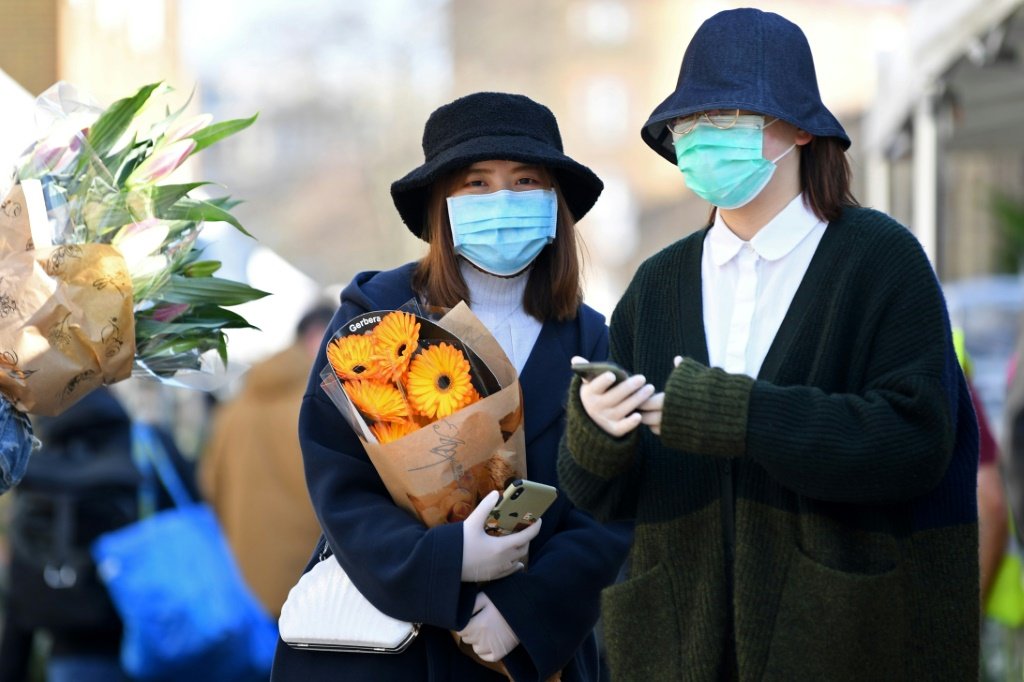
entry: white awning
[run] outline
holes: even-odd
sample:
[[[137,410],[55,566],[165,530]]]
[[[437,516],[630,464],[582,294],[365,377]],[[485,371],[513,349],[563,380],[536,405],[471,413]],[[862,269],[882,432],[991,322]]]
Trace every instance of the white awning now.
[[[906,43],[895,50],[882,65],[878,92],[865,117],[863,133],[867,153],[885,153],[914,112],[916,105],[922,98],[935,94],[937,86],[944,85],[960,98],[980,88],[990,91],[1001,88],[1015,90],[1024,98],[1024,91],[1019,66],[1000,75],[998,61],[992,53],[1022,37],[1016,34],[1011,38],[1003,34],[1004,24],[1014,11],[1024,6],[1024,0],[919,0],[912,4]],[[964,77],[957,78],[954,67],[965,61],[980,66],[995,63],[995,68],[984,68],[984,75],[979,77],[977,69],[965,69]],[[1021,109],[1015,109],[1018,128]],[[998,79],[1002,84],[993,84],[992,79]],[[955,86],[948,81],[956,77]]]

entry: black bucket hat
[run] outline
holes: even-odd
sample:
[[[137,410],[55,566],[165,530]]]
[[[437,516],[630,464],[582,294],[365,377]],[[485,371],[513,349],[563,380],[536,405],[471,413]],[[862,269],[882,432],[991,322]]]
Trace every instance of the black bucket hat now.
[[[391,194],[396,207],[406,225],[417,236],[422,239],[431,184],[448,172],[485,160],[508,160],[541,165],[553,171],[568,208],[578,222],[595,203],[603,188],[603,183],[591,170],[564,154],[556,119],[548,108],[522,95],[490,92],[481,92],[462,97],[435,110],[426,121],[422,143],[425,159],[423,164],[392,184]]]
[[[776,14],[755,9],[745,8],[719,12],[704,22],[692,38],[685,52],[675,91],[656,108],[642,128],[641,135],[644,141],[664,158],[676,165],[676,156],[672,138],[665,125],[674,118],[712,109],[742,109],[776,117],[816,136],[840,138],[844,148],[849,148],[850,140],[842,126],[821,101],[811,51],[805,36],[797,25]]]

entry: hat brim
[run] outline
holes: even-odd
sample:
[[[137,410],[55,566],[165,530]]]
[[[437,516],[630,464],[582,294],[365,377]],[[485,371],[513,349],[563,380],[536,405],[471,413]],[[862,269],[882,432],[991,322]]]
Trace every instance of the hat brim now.
[[[448,148],[392,184],[391,194],[397,210],[406,226],[418,237],[423,238],[430,188],[434,182],[448,173],[484,160],[508,160],[544,166],[555,174],[561,193],[571,214],[578,221],[592,208],[603,189],[603,183],[592,170],[569,157],[551,145],[528,136],[496,135],[472,138]]]
[[[841,142],[844,149],[848,149],[851,143],[849,138],[839,121],[824,106],[815,112],[814,120],[800,120],[776,107],[729,99],[687,103],[677,90],[658,106],[641,129],[641,136],[644,142],[660,155],[674,165],[678,163],[671,133],[667,129],[667,123],[676,118],[704,111],[719,109],[730,110],[737,109],[751,111],[781,119],[800,129],[819,137],[837,137]]]

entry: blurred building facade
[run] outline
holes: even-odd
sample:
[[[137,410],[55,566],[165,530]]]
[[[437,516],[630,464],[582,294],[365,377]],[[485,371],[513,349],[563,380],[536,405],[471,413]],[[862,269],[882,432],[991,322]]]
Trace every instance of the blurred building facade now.
[[[208,2],[186,0],[183,4],[191,26],[209,23],[214,31],[205,38],[198,32],[188,37],[190,57],[198,73],[207,108],[219,117],[247,115],[259,110],[261,118],[237,145],[211,149],[205,161],[212,175],[232,177],[231,193],[246,200],[234,212],[258,239],[323,285],[344,285],[357,271],[392,267],[420,256],[424,246],[401,224],[388,192],[391,183],[422,162],[420,140],[424,119],[449,94],[450,70],[446,48],[448,25],[444,0],[378,0],[372,3],[345,3],[299,0],[295,3],[256,2],[210,19]],[[210,46],[216,39],[224,44],[220,52]],[[217,4],[228,8],[234,3],[226,0]]]
[[[126,95],[146,83],[162,80],[170,84],[190,84],[193,80],[185,71],[180,59],[177,3],[170,0],[0,0],[0,14],[7,24],[6,37],[0,44],[0,67],[32,94],[37,95],[59,79],[71,82],[104,104]]]
[[[24,88],[34,95],[40,92],[57,80],[58,68],[58,8],[61,0],[0,0],[0,17],[18,17],[17,30],[8,30],[8,37],[0,43],[0,67]]]
[[[1020,124],[1024,103],[1024,0],[921,0],[911,3],[908,30],[889,63],[882,65],[883,77],[866,119],[867,165],[870,170],[869,202],[889,211],[918,234],[943,280],[956,280],[998,271],[1020,271],[1024,243],[1024,129]],[[997,209],[1001,198],[1011,201],[1021,213],[1013,238]]]

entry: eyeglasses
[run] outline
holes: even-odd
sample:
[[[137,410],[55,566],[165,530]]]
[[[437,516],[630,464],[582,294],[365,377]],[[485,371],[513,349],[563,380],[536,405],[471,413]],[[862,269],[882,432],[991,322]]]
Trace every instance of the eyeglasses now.
[[[702,120],[718,129],[725,130],[733,127],[739,119],[741,110],[737,109],[731,112],[723,114],[716,111],[712,113],[702,112],[683,117],[674,118],[665,125],[671,133],[681,136],[689,134]]]

